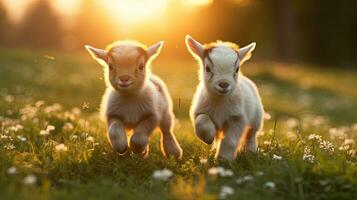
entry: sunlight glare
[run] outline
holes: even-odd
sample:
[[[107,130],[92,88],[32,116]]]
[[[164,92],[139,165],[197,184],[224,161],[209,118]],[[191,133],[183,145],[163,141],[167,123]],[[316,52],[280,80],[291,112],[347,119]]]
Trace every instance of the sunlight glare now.
[[[167,0],[104,0],[105,6],[112,16],[121,22],[126,24],[143,22],[157,18],[161,15],[166,5]]]
[[[209,5],[214,1],[212,0],[188,0],[187,2],[193,5],[204,6]]]

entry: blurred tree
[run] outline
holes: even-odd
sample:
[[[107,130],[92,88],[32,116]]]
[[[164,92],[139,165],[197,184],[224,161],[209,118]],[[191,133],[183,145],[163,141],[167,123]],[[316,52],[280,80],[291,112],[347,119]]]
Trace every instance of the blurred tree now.
[[[98,4],[98,1],[92,0],[83,0],[80,10],[80,14],[75,18],[76,24],[73,30],[73,36],[76,38],[79,49],[83,47],[83,45],[88,44],[95,45],[102,48],[108,44],[114,41],[119,39],[118,36],[117,26],[114,25],[114,20],[110,19],[103,7]]]
[[[7,43],[8,35],[10,27],[10,25],[8,21],[7,14],[7,13],[3,4],[1,0],[0,2],[0,45],[3,45]]]
[[[344,66],[357,62],[355,54],[356,54],[355,48],[357,44],[357,14],[356,9],[357,3],[353,1],[343,0],[337,2],[320,0],[299,2],[301,1],[296,0],[296,5],[298,9],[297,14],[299,22],[297,26],[298,32],[296,33],[300,35],[299,45],[300,43],[299,50],[302,55],[302,59],[305,61],[331,66],[339,65]]]
[[[265,1],[263,0],[262,3],[265,3],[266,8],[270,10],[271,15],[270,15],[273,27],[273,33],[275,37],[271,38],[275,41],[275,56],[279,58],[280,60],[285,61],[291,61],[296,59],[296,47],[295,45],[297,34],[295,34],[295,14],[293,6],[293,0],[279,0]]]
[[[59,19],[56,15],[50,4],[48,0],[37,0],[30,5],[27,11],[24,16],[19,28],[20,29],[19,38],[21,45],[29,46],[39,48],[59,48],[61,44],[63,34]]]

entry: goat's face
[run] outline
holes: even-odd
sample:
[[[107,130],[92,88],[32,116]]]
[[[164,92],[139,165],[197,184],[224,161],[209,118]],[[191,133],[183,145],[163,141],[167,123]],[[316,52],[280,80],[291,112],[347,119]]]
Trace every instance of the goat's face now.
[[[152,58],[158,54],[162,46],[163,42],[160,42],[148,48],[145,47],[137,43],[119,42],[111,47],[107,50],[102,50],[87,46],[86,47],[94,58],[104,65],[106,66],[105,72],[109,83],[114,89],[120,92],[131,92],[136,91],[143,87],[145,83],[148,71],[149,71],[148,66]]]
[[[108,70],[107,71],[110,84],[118,91],[135,90],[142,87],[146,76],[146,69],[147,57],[146,53],[142,48],[134,46],[119,46],[112,49],[108,52],[108,61],[107,59]]]
[[[235,90],[237,84],[237,80],[239,68],[239,59],[235,51],[229,47],[224,46],[220,46],[208,50],[202,62],[203,66],[203,77],[206,87],[210,92],[214,92],[218,95],[226,95],[230,93]]]
[[[238,84],[238,79],[240,67],[242,63],[250,58],[251,54],[255,47],[255,42],[245,47],[239,49],[238,46],[232,43],[224,42],[219,42],[208,45],[203,45],[198,42],[189,36],[186,36],[186,44],[189,50],[193,56],[199,60],[202,64],[202,77],[206,87],[209,92],[222,96],[231,94],[236,88]]]

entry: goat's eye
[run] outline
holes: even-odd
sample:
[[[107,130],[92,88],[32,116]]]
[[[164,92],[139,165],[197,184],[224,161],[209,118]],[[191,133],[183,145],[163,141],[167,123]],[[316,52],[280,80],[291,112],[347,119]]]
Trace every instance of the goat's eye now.
[[[211,72],[211,68],[208,66],[205,67],[206,72],[210,73]]]
[[[240,72],[239,71],[239,67],[238,66],[235,72],[236,73]]]
[[[140,64],[139,66],[139,70],[143,70],[144,68],[144,64]]]

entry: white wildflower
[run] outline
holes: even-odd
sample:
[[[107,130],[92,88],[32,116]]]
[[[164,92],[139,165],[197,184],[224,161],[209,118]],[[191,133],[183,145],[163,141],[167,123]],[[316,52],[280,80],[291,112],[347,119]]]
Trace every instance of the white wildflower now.
[[[62,108],[62,106],[60,104],[56,103],[50,106],[48,106],[44,108],[44,112],[48,114],[54,112],[60,111]]]
[[[345,139],[343,143],[343,145],[350,145],[355,144],[355,141],[352,139]]]
[[[68,130],[72,130],[74,127],[72,123],[68,122],[66,122],[63,126],[63,130],[68,131]]]
[[[315,134],[311,134],[308,136],[308,140],[310,140],[320,142],[322,141],[322,137],[319,135]]]
[[[232,187],[225,185],[223,185],[220,192],[219,197],[221,199],[225,199],[226,197],[234,194],[234,189]]]
[[[345,139],[346,137],[346,131],[348,131],[348,128],[346,127],[340,127],[338,128],[333,128],[329,129],[330,138],[333,139]]]
[[[352,150],[347,151],[347,154],[353,157],[356,156],[356,152],[357,153],[355,149],[350,149]]]
[[[72,108],[71,112],[75,115],[77,115],[77,116],[81,114],[81,109],[77,107],[73,107],[75,108]]]
[[[170,170],[165,168],[161,170],[158,170],[154,171],[153,176],[154,179],[165,181],[169,179],[172,175],[173,177],[173,172]]]
[[[308,162],[313,163],[315,162],[315,156],[311,154],[304,154],[303,156],[303,160]]]
[[[286,124],[287,128],[292,129],[298,126],[299,122],[296,118],[290,118],[286,120]]]
[[[216,175],[220,173],[222,173],[220,172],[224,170],[224,168],[222,167],[213,167],[209,169],[208,170],[208,174],[212,175]]]
[[[270,181],[269,181],[265,183],[264,182],[264,187],[268,188],[269,189],[275,189],[276,186],[274,182]]]
[[[311,149],[309,147],[305,147],[304,150],[303,158],[302,158],[303,160],[308,162],[313,163],[315,162],[315,156],[311,154]]]
[[[89,136],[85,139],[90,142],[94,142],[94,137],[90,136]]]
[[[11,141],[12,138],[10,136],[6,135],[0,135],[0,139],[6,140],[4,139],[10,139]]]
[[[55,146],[55,150],[58,152],[63,152],[68,150],[68,148],[65,144],[61,143],[62,144],[59,144]]]
[[[271,159],[276,160],[282,160],[282,156],[279,156],[275,154],[273,154],[273,158]]]
[[[15,147],[11,142],[10,144],[6,144],[4,147],[4,149],[8,150],[12,150],[16,148]]]
[[[266,145],[271,145],[271,141],[264,141],[263,144]]]
[[[44,105],[46,103],[44,101],[40,100],[36,102],[35,105],[37,108],[38,108]]]
[[[48,125],[45,130],[40,130],[40,135],[44,135],[43,136],[49,135],[51,131],[55,130],[55,126],[51,125]]]
[[[39,134],[45,136],[46,135],[50,135],[48,134],[50,133],[45,130],[40,130]]]
[[[200,161],[201,164],[205,164],[209,161],[205,158],[201,158]]]
[[[75,140],[78,139],[78,135],[74,134],[75,135],[71,135],[70,138],[71,140]]]
[[[24,136],[20,135],[16,137],[21,141],[24,142],[28,139]]]
[[[341,151],[346,151],[350,149],[350,145],[341,145],[338,149]]]
[[[242,177],[241,177],[236,180],[237,185],[238,184],[242,184],[253,180],[254,177],[251,175],[247,175]]]
[[[37,179],[37,177],[35,175],[31,174],[29,175],[28,175],[23,179],[23,183],[27,185],[32,185],[36,183]]]
[[[322,142],[321,140],[319,147],[324,150],[332,152],[334,152],[334,145],[329,141],[327,141],[323,140]]]
[[[46,129],[46,130],[50,132],[54,130],[55,130],[55,126],[51,125],[48,125]]]
[[[9,168],[8,167],[7,172],[9,174],[16,174],[17,172],[17,168],[13,166]]]
[[[9,103],[13,102],[15,98],[13,97],[15,96],[10,95],[6,95],[4,98],[5,101]]]
[[[208,170],[208,174],[213,175],[218,175],[224,177],[233,176],[233,171],[229,169],[225,169],[222,167],[213,167]]]
[[[23,129],[23,126],[19,124],[15,125],[17,126],[11,126],[10,125],[9,130],[14,132],[18,132],[18,131]]]

